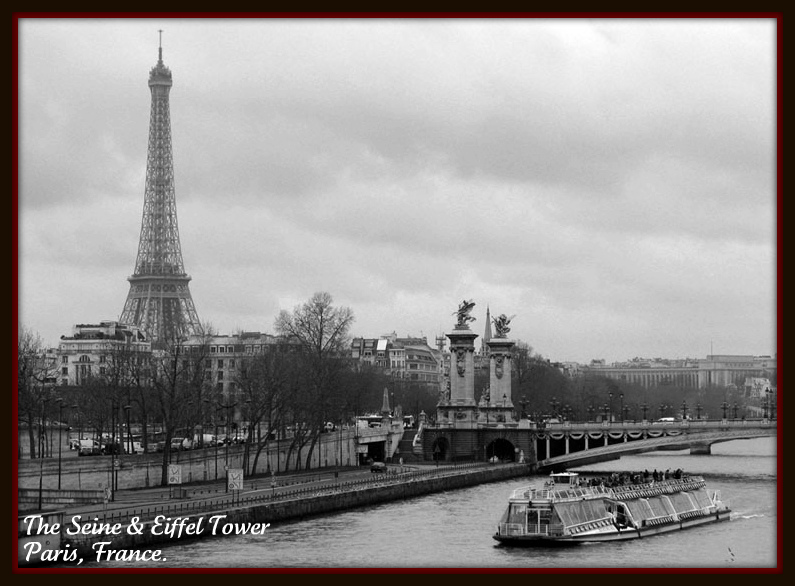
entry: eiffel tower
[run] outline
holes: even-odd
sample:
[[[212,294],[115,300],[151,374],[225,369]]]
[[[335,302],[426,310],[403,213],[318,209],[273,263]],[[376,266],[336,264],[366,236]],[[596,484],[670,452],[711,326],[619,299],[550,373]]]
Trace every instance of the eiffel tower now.
[[[174,180],[169,102],[169,95],[172,84],[172,74],[162,61],[162,30],[157,64],[151,69],[148,84],[152,95],[144,203],[139,245],[134,274],[128,278],[130,289],[119,322],[139,326],[147,335],[153,346],[164,346],[202,330],[188,286],[191,277],[185,273],[180,244],[177,219]]]

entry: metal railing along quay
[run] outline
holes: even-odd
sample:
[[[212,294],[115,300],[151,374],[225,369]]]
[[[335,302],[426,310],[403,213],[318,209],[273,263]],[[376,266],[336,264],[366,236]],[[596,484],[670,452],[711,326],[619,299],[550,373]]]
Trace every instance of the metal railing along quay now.
[[[345,481],[323,486],[306,486],[302,488],[277,491],[273,488],[263,488],[244,493],[230,494],[224,497],[200,499],[167,504],[149,503],[138,507],[104,511],[86,511],[86,514],[102,518],[104,523],[128,522],[134,517],[138,517],[139,522],[153,521],[159,515],[174,517],[191,515],[264,504],[333,495],[334,494],[406,483],[433,478],[442,478],[501,467],[514,466],[527,468],[526,464],[505,463],[501,464],[477,463],[464,463],[424,469],[417,469],[401,473],[374,474],[372,478]],[[75,510],[74,515],[82,512]]]

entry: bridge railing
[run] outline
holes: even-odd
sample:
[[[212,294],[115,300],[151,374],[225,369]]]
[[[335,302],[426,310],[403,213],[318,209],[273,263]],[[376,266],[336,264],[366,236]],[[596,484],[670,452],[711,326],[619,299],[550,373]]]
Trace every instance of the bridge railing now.
[[[749,427],[776,427],[776,421],[767,419],[700,419],[669,422],[663,422],[648,420],[640,421],[634,420],[630,421],[596,422],[574,422],[548,423],[541,425],[531,425],[531,429],[536,429],[540,431],[591,430],[618,429],[634,429],[638,430],[651,429],[670,429],[675,428],[690,429],[694,428],[713,429],[720,429],[730,427],[744,428]]]

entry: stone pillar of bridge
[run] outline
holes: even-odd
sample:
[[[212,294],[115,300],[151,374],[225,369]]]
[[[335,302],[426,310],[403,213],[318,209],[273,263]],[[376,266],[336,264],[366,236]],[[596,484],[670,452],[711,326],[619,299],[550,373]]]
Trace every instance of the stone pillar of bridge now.
[[[450,390],[449,405],[454,406],[476,407],[474,388],[474,342],[478,335],[473,333],[467,325],[459,326],[446,336],[450,339],[451,361],[449,378],[450,382]]]
[[[509,412],[513,410],[511,387],[511,376],[512,372],[511,365],[511,352],[515,342],[506,338],[494,337],[489,342],[490,379],[489,406],[502,408]]]
[[[690,455],[711,455],[711,444],[708,442],[695,442],[690,444]]]
[[[438,423],[459,428],[473,428],[477,426],[477,405],[475,399],[475,390],[474,341],[478,336],[468,327],[466,319],[460,319],[451,333],[446,334],[450,341],[451,358],[446,390],[437,406],[437,419]]]

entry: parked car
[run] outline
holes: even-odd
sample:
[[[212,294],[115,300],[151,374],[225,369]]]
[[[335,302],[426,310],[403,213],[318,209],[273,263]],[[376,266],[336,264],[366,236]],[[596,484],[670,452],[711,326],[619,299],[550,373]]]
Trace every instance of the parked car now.
[[[100,448],[99,443],[94,440],[90,439],[81,439],[79,441],[78,456],[82,456],[97,455],[101,452]]]
[[[370,469],[372,474],[373,473],[384,473],[387,471],[387,467],[385,463],[381,462],[373,462]]]
[[[119,455],[123,453],[123,448],[120,442],[108,442],[101,445],[100,453],[104,455]]]
[[[133,441],[131,442],[125,441],[124,446],[124,454],[144,454],[144,449],[140,441]]]
[[[190,450],[194,448],[194,442],[192,439],[180,437],[172,438],[171,443],[171,450]]]

